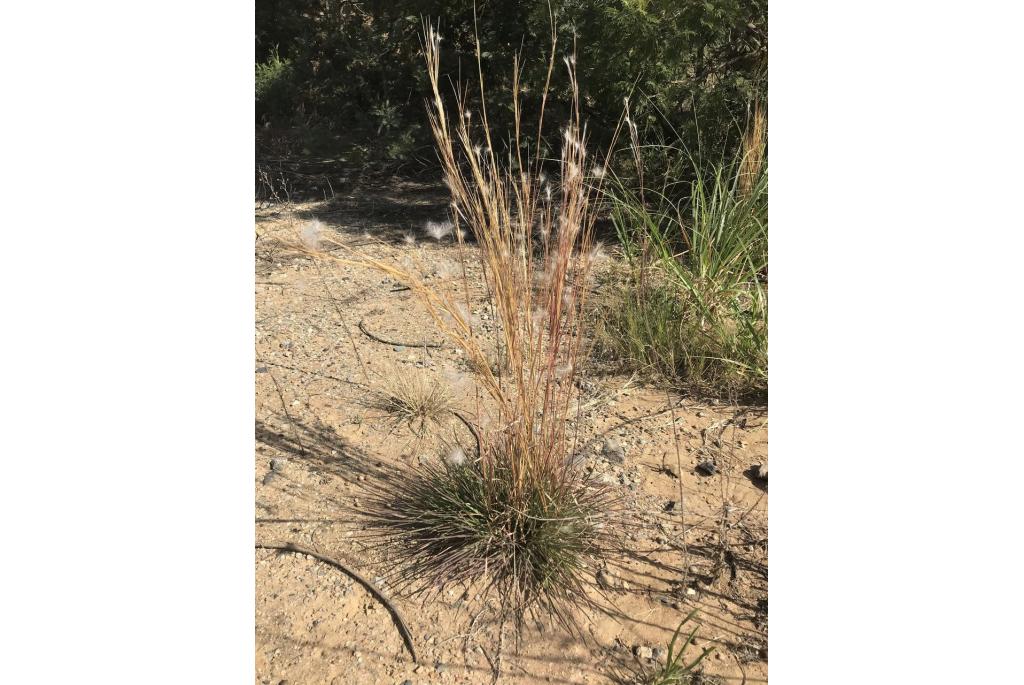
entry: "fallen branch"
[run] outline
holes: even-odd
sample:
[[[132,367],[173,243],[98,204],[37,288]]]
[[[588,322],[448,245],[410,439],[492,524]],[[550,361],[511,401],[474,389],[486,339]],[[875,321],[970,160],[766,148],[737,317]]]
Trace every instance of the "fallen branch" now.
[[[358,323],[359,330],[372,340],[384,344],[396,346],[415,348],[433,348],[438,349],[442,347],[441,344],[422,342],[411,343],[405,342],[394,341],[381,338],[373,334],[367,330],[362,319]]]
[[[281,545],[256,543],[255,548],[283,551],[307,555],[325,563],[336,567],[357,581],[390,611],[415,664],[418,660],[411,633],[398,611],[383,593],[375,587],[366,579],[358,573],[341,562],[308,549],[289,543]]]

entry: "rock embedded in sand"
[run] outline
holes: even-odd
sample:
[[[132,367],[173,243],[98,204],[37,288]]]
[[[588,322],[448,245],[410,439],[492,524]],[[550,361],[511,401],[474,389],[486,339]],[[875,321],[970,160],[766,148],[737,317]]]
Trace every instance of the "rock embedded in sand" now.
[[[635,656],[641,659],[648,659],[648,660],[653,658],[653,651],[651,647],[642,645],[635,646],[633,651]]]
[[[614,438],[607,438],[604,443],[602,450],[602,455],[607,461],[620,464],[624,463],[625,454],[624,449]]]
[[[697,465],[696,470],[699,474],[707,476],[712,476],[716,473],[717,469],[713,461],[704,461]]]

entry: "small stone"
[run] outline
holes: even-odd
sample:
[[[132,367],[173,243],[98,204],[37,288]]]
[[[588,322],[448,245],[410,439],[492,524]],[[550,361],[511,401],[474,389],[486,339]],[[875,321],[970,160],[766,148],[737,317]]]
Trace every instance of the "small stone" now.
[[[403,350],[404,349],[400,346],[397,345],[393,346],[393,351],[398,352],[402,352]]]
[[[283,471],[287,463],[286,459],[275,458],[270,459],[270,467],[272,471],[280,472]]]
[[[268,373],[270,369],[266,366],[262,366],[257,368],[256,367],[255,373]]]
[[[653,656],[653,651],[651,647],[647,646],[634,646],[633,652],[635,656],[641,659],[651,659]]]
[[[698,593],[697,592],[694,588],[690,587],[686,587],[685,594],[688,596],[694,596]]]
[[[699,464],[696,468],[696,470],[699,474],[707,476],[713,476],[717,472],[717,468],[713,461],[704,461]]]
[[[676,500],[670,500],[664,504],[663,510],[667,513],[674,512],[676,505]]]
[[[403,681],[401,685],[413,685],[412,681],[409,679],[407,679]]]
[[[655,660],[661,660],[665,656],[666,652],[665,648],[659,647],[655,647],[652,651],[652,658]]]
[[[435,663],[435,668],[436,672],[440,674],[445,672],[447,670],[445,665],[440,662]]]
[[[262,485],[268,485],[275,480],[278,474],[274,471],[269,471],[262,480]]]
[[[602,450],[602,456],[609,462],[621,464],[624,462],[625,455],[623,447],[613,438],[609,438],[605,440]]]

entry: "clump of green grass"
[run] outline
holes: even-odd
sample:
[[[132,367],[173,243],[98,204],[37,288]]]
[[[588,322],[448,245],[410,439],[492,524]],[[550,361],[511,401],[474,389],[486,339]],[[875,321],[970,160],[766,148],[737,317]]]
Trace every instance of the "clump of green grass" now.
[[[557,481],[548,474],[535,474],[517,484],[514,451],[521,448],[509,443],[490,442],[484,459],[469,457],[458,447],[443,459],[418,466],[416,470],[380,488],[368,499],[371,516],[382,548],[404,562],[394,566],[389,579],[412,594],[441,592],[451,584],[465,584],[484,578],[487,584],[481,591],[497,596],[515,622],[521,625],[527,616],[538,618],[552,617],[567,629],[575,628],[574,609],[580,606],[596,606],[589,593],[596,569],[592,560],[607,554],[613,542],[611,515],[616,508],[612,490],[590,482],[569,468]]]
[[[642,179],[638,187],[629,187],[617,177],[607,193],[611,214],[629,269],[612,287],[605,318],[598,326],[598,343],[605,356],[623,361],[624,365],[664,376],[706,394],[732,396],[761,395],[767,391],[767,166],[765,161],[766,131],[762,113],[758,110],[735,159],[711,161],[672,148],[689,165],[688,174],[694,178],[685,193],[680,193],[677,181],[666,177],[659,188],[646,187]],[[638,137],[632,128],[634,157],[640,164]]]
[[[621,683],[635,685],[705,685],[715,681],[709,679],[696,670],[699,665],[714,649],[705,647],[697,657],[688,663],[684,657],[688,647],[696,635],[698,628],[693,629],[680,645],[679,640],[683,627],[697,614],[695,609],[683,619],[675,631],[667,649],[666,661],[652,671],[633,671],[629,676],[617,678]]]

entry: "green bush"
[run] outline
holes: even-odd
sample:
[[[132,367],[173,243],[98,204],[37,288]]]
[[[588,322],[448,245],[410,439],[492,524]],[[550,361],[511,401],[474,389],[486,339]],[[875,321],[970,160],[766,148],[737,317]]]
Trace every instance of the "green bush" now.
[[[255,72],[255,94],[257,114],[257,118],[266,117],[272,112],[278,114],[286,112],[293,106],[297,99],[297,90],[293,83],[293,71],[291,61],[280,57],[275,50],[264,63],[256,63]]]
[[[465,86],[471,103],[477,102],[475,34],[481,39],[480,64],[489,92],[509,94],[512,57],[521,50],[523,107],[535,112],[548,74],[552,13],[559,40],[557,59],[575,52],[583,107],[592,141],[599,146],[610,142],[626,97],[632,96],[634,121],[694,143],[698,118],[706,141],[720,146],[735,143],[735,121],[743,118],[746,102],[767,96],[767,2],[763,0],[706,0],[697,4],[652,0],[551,0],[482,4],[467,0],[376,0],[339,4],[321,0],[258,0],[256,7],[256,53],[263,72],[257,74],[257,117],[260,124],[321,126],[342,135],[337,144],[343,146],[380,137],[379,151],[407,158],[430,142],[421,104],[428,90],[421,70],[420,17],[432,18],[444,36],[446,51],[441,67],[443,79]],[[566,102],[570,86],[563,68],[553,71],[545,137],[557,150],[558,122],[566,120],[557,103]],[[506,131],[512,118],[511,97],[496,96],[487,106],[491,127]]]

